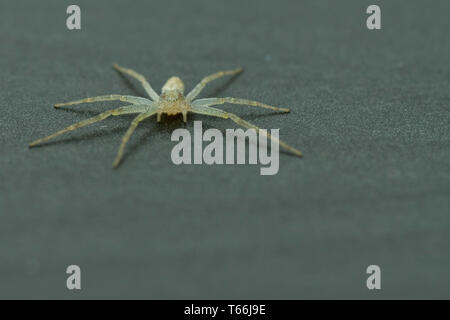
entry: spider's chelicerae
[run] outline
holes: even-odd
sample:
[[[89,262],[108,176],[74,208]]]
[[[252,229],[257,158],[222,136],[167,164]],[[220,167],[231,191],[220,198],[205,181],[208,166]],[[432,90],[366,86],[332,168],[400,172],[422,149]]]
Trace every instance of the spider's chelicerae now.
[[[230,119],[239,125],[246,128],[252,128],[259,132],[259,128],[234,114],[223,111],[212,106],[228,103],[258,107],[284,112],[289,112],[289,109],[270,106],[259,102],[248,100],[228,97],[224,98],[217,98],[195,99],[207,83],[224,76],[239,74],[244,69],[240,68],[234,70],[217,72],[202,79],[187,96],[184,96],[184,85],[181,79],[177,77],[172,77],[163,85],[161,95],[158,95],[152,88],[143,75],[138,73],[133,70],[114,65],[113,67],[118,71],[128,75],[140,81],[145,90],[151,99],[140,97],[116,94],[93,97],[54,105],[55,108],[77,104],[104,101],[112,101],[117,100],[126,102],[131,104],[103,112],[96,116],[74,124],[43,138],[37,140],[31,143],[28,147],[33,147],[65,133],[105,119],[110,116],[114,116],[126,114],[138,114],[132,122],[129,128],[123,137],[118,153],[113,163],[113,167],[117,167],[122,157],[126,143],[140,122],[156,114],[158,123],[161,119],[161,115],[164,114],[171,116],[182,114],[184,123],[186,122],[188,112],[204,115],[217,117],[225,119]],[[274,140],[287,150],[300,157],[302,156],[300,151],[273,137],[266,131],[260,131],[265,133],[267,137]]]

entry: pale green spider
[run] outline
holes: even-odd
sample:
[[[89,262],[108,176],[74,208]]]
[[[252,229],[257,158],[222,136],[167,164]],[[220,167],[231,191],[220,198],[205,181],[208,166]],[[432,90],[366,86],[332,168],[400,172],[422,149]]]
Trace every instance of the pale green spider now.
[[[118,167],[123,154],[125,146],[133,132],[141,121],[153,115],[157,114],[157,121],[160,122],[162,113],[170,116],[182,114],[184,122],[187,122],[187,112],[229,119],[246,128],[252,128],[259,132],[259,128],[235,115],[210,106],[227,103],[254,106],[285,112],[289,112],[289,109],[270,106],[259,102],[249,100],[239,99],[229,97],[225,98],[210,98],[194,100],[207,83],[214,80],[227,75],[236,75],[243,71],[242,67],[235,70],[217,72],[204,78],[187,96],[184,96],[184,85],[181,79],[177,77],[172,77],[163,85],[161,95],[158,95],[143,76],[133,70],[124,68],[115,64],[113,67],[117,70],[134,78],[140,81],[145,90],[151,99],[133,96],[116,95],[107,95],[88,98],[54,105],[55,108],[63,106],[101,101],[109,101],[118,100],[130,103],[132,104],[103,112],[96,116],[74,124],[53,134],[30,143],[30,148],[47,141],[62,134],[88,125],[103,120],[112,115],[115,116],[125,114],[139,113],[132,122],[131,125],[123,137],[118,153],[113,163],[113,167]],[[283,147],[297,156],[301,157],[302,153],[298,150],[277,139],[266,132],[267,137],[273,139]]]

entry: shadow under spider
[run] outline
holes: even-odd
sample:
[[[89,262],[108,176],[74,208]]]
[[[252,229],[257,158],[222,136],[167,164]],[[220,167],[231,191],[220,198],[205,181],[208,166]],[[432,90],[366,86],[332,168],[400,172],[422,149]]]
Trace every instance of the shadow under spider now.
[[[190,125],[188,130],[193,130],[193,121],[202,120],[202,130],[214,129],[218,129],[225,137],[226,129],[221,129],[206,123],[205,122],[208,118],[212,119],[219,120],[214,118],[206,117],[200,115],[190,114],[191,119],[191,123],[187,123],[183,122],[181,115],[172,116],[168,116],[162,115],[161,122],[156,122],[156,126],[155,126],[140,136],[134,143],[130,143],[128,150],[123,154],[123,160],[133,153],[141,146],[145,143],[145,141],[151,137],[153,133],[166,133],[170,137],[172,133],[175,129],[182,128],[187,129],[187,126]],[[255,115],[249,118],[254,119],[263,118],[275,115],[279,115],[279,113],[273,112],[267,114]],[[280,152],[287,155],[296,156],[284,150],[279,150]],[[152,117],[149,121],[143,122],[141,129],[144,129],[144,125],[151,122]],[[246,138],[246,146],[249,144],[248,140]],[[270,145],[267,146],[270,148]]]
[[[155,133],[166,133],[170,137],[174,129],[191,127],[187,130],[193,130],[193,121],[201,120],[203,130],[205,130],[213,128],[219,130],[225,137],[226,130],[205,123],[205,119],[207,121],[208,117],[204,117],[200,115],[191,114],[191,123],[184,123],[181,115],[173,116],[168,116],[162,115],[162,122],[156,122],[155,118],[147,119],[141,126],[137,128],[136,132],[147,129],[147,132],[143,133],[134,143],[130,143],[128,150],[124,154],[122,159],[127,159],[129,155],[133,153],[141,146]],[[87,139],[102,137],[114,134],[123,135],[129,126],[127,123],[127,125],[108,129],[102,129],[100,125],[100,130],[95,132],[79,135],[45,143],[46,144],[37,145],[36,148],[67,143],[78,143]],[[60,109],[68,112],[72,112],[78,114],[98,114],[98,111],[92,111],[69,109]],[[251,119],[263,118],[278,114],[274,112],[272,113],[252,116]],[[121,118],[128,117],[131,123],[133,116],[134,115],[125,115]],[[156,124],[150,128],[146,127],[152,123]],[[283,153],[291,155],[290,153],[280,150]],[[211,118],[212,119],[218,120],[220,119]]]

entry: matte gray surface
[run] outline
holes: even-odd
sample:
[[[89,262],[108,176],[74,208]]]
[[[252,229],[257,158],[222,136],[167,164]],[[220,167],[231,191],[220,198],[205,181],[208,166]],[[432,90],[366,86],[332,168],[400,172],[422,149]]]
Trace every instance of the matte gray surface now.
[[[82,31],[68,31],[65,27],[67,1],[2,1],[0,13],[0,146],[0,298],[449,298],[450,236],[450,148],[450,76],[449,1],[176,1],[77,1],[82,10]],[[64,136],[52,143],[29,151],[28,142],[117,105],[113,102],[76,106],[62,110],[52,109],[52,103],[111,93],[144,95],[138,83],[120,76],[110,67],[114,62],[144,73],[156,90],[172,75],[181,76],[189,90],[204,76],[215,71],[243,66],[246,72],[232,81],[218,81],[202,92],[202,97],[217,95],[247,98],[292,108],[291,114],[279,114],[238,106],[223,107],[264,128],[279,128],[282,139],[304,151],[303,160],[283,153],[280,157],[279,175],[262,177],[257,166],[174,166],[170,160],[172,130],[183,125],[180,118],[159,124],[153,119],[145,122],[131,139],[121,168],[110,169],[122,136],[134,116],[115,117]],[[382,6],[383,30],[371,32],[365,28],[366,7],[374,2]],[[370,293],[365,287],[365,268],[372,263],[382,267],[382,291]],[[81,292],[69,292],[65,287],[67,265],[79,264],[83,275]],[[189,120],[203,120],[204,127],[236,128],[232,122],[191,115]],[[193,129],[192,121],[185,128]]]

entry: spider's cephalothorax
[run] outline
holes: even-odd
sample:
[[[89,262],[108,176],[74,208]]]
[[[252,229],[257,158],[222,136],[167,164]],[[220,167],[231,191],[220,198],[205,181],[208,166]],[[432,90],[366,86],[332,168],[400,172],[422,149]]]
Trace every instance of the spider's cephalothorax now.
[[[100,101],[110,101],[117,100],[129,103],[129,105],[106,111],[94,117],[81,121],[48,136],[34,141],[28,146],[32,147],[47,141],[64,133],[69,132],[96,122],[101,121],[111,116],[115,116],[125,114],[138,114],[132,122],[124,136],[117,155],[113,163],[114,168],[118,166],[123,155],[125,145],[140,122],[156,114],[157,116],[157,121],[161,121],[161,115],[166,114],[170,116],[181,114],[185,123],[187,120],[187,113],[191,112],[198,114],[222,118],[229,119],[246,128],[252,128],[259,132],[259,128],[235,115],[213,107],[212,106],[226,103],[253,106],[284,112],[289,112],[289,109],[275,107],[255,101],[228,97],[226,98],[217,98],[195,99],[208,82],[227,75],[236,75],[242,72],[242,68],[228,71],[222,71],[208,76],[203,79],[184,97],[184,85],[182,80],[177,77],[172,77],[163,85],[161,95],[158,95],[143,76],[133,70],[114,65],[115,69],[120,72],[131,76],[140,81],[150,98],[113,94],[88,98],[65,103],[55,104],[55,108],[63,106]],[[278,143],[287,150],[300,157],[302,156],[300,151],[273,137],[265,131],[260,132]]]
[[[161,121],[161,115],[164,114],[171,116],[179,114],[182,114],[184,122],[187,122],[187,114],[191,109],[190,103],[185,99],[184,94],[184,83],[180,78],[176,77],[170,77],[167,81],[162,88],[161,93],[159,99],[156,103],[158,107],[157,116],[157,122]]]

